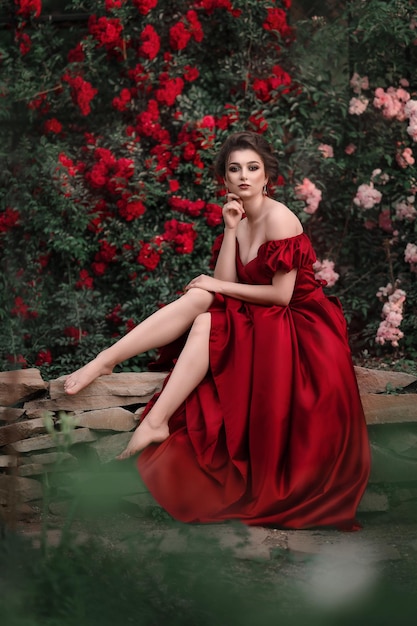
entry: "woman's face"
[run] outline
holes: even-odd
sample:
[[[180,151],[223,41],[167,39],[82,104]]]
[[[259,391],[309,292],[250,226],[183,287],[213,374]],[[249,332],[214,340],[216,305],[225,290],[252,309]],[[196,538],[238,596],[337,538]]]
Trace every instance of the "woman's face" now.
[[[264,185],[268,182],[268,178],[266,175],[264,164],[258,153],[250,149],[232,150],[226,164],[225,182],[230,192],[236,194],[243,199],[262,193]]]

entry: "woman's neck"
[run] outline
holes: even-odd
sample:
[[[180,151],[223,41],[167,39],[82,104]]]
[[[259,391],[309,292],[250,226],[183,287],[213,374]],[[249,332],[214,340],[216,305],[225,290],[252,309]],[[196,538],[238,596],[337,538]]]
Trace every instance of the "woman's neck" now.
[[[262,195],[255,198],[249,200],[244,203],[243,207],[245,211],[247,219],[250,224],[255,224],[263,216],[265,205],[265,196]]]

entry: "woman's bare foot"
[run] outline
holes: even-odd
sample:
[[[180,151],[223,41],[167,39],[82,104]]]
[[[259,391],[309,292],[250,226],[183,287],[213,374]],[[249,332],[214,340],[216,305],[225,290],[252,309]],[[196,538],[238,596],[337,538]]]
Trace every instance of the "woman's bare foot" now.
[[[111,374],[113,369],[109,366],[103,363],[101,359],[98,357],[91,361],[84,366],[74,372],[67,377],[64,383],[64,391],[70,395],[74,395],[87,386],[97,378],[102,375]]]
[[[169,428],[167,422],[165,422],[157,426],[152,425],[149,419],[149,416],[146,416],[134,433],[125,450],[117,456],[117,460],[123,460],[128,458],[139,452],[152,443],[161,443],[169,437]]]

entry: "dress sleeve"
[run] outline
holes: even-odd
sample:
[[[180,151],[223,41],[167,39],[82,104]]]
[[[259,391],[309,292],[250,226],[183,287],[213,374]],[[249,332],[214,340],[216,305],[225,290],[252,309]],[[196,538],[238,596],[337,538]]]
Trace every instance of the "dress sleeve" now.
[[[223,232],[222,234],[218,235],[214,241],[211,251],[211,258],[209,264],[209,268],[212,269],[215,267],[220,250],[223,240],[224,236]]]
[[[304,266],[310,266],[317,260],[309,238],[303,233],[300,235],[286,239],[269,241],[262,248],[259,253],[260,261],[264,267],[267,276],[271,277],[278,271],[288,272],[294,269],[298,269]]]

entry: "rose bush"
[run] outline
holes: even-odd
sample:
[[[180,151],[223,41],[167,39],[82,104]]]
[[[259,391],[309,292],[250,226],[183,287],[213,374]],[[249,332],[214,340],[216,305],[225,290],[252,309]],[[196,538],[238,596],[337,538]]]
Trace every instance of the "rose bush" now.
[[[417,342],[410,331],[415,323],[415,266],[409,247],[415,245],[416,142],[416,37],[414,8],[407,2],[350,2],[350,12],[328,22],[319,18],[292,24],[289,15],[291,0],[73,0],[66,5],[67,21],[49,19],[49,0],[10,0],[0,55],[1,186],[0,245],[2,258],[1,357],[3,368],[39,366],[46,377],[66,373],[130,330],[139,320],[177,295],[192,276],[207,270],[212,242],[222,228],[221,209],[222,186],[213,181],[211,165],[218,148],[229,132],[249,128],[264,134],[274,145],[281,162],[281,174],[273,184],[275,196],[290,205],[302,220],[318,252],[317,278],[328,281],[328,292],[339,295],[346,310],[354,351],[402,350],[406,356],[415,357]],[[126,364],[129,369],[143,368],[147,359],[141,357]],[[391,298],[397,308],[395,317],[381,301]],[[388,322],[395,322],[394,342],[384,330]]]

